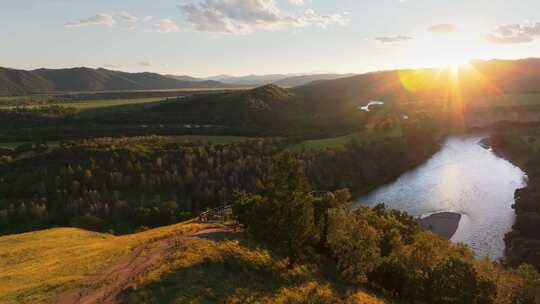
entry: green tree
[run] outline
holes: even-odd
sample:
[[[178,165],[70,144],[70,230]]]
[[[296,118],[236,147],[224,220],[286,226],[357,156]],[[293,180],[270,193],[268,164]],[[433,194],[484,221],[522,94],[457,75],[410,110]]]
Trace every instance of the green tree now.
[[[327,246],[330,222],[330,211],[337,207],[344,206],[350,206],[351,195],[348,189],[344,189],[333,192],[329,192],[325,193],[322,197],[316,199],[314,203],[314,207],[315,223],[319,232],[319,241],[317,246],[319,250],[325,251],[328,249]]]
[[[367,275],[371,272],[376,269],[380,262],[380,250],[378,246],[380,239],[379,231],[370,226],[365,216],[365,212],[364,207],[352,213],[346,208],[337,208],[332,211],[330,219],[331,222],[328,240],[329,247],[337,261],[338,268],[344,277],[358,284],[363,284],[367,282]]]
[[[429,281],[429,295],[431,303],[450,304],[472,304],[476,303],[477,293],[477,276],[473,266],[469,263],[461,259],[452,257],[443,261],[436,266],[430,274]]]
[[[304,165],[289,153],[283,153],[274,157],[270,174],[262,183],[262,187],[259,194],[239,193],[235,195],[234,211],[240,221],[255,238],[265,241],[271,248],[287,257],[289,261],[289,267],[293,267],[299,259],[303,258],[309,252],[317,237],[317,230],[315,229],[313,205],[315,198],[309,194],[311,188],[304,173]]]
[[[518,267],[515,272],[521,279],[522,281],[518,289],[513,292],[513,297],[512,302],[518,304],[533,304],[538,303],[538,296],[540,293],[540,275],[534,267],[534,266],[527,264],[523,264]]]

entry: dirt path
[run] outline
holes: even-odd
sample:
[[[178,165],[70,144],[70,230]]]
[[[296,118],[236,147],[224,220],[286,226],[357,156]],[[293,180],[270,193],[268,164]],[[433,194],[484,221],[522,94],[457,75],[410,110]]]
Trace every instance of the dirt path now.
[[[234,232],[227,228],[218,228],[198,231],[192,234],[180,234],[167,237],[167,238],[150,243],[143,244],[135,248],[131,255],[113,266],[92,282],[76,290],[71,291],[61,296],[56,303],[61,304],[112,304],[117,303],[117,296],[124,290],[134,285],[137,280],[159,266],[163,262],[176,250],[193,237],[200,237],[211,236],[215,234]]]

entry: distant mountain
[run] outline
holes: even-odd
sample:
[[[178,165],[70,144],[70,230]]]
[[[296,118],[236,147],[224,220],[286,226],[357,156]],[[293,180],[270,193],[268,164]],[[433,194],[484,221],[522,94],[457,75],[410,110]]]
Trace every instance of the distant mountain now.
[[[313,82],[293,89],[295,94],[311,100],[317,100],[321,103],[331,103],[334,107],[336,102],[341,104],[366,103],[370,100],[381,100],[410,101],[427,100],[435,98],[448,98],[450,92],[467,98],[490,95],[515,94],[535,93],[540,92],[540,59],[532,58],[519,60],[501,60],[475,61],[469,66],[460,67],[457,71],[449,68],[418,69],[412,70],[395,70],[369,73],[341,79]]]
[[[198,78],[186,75],[164,75],[166,76],[170,78],[171,78],[182,81],[200,82],[206,81],[211,79],[206,79]]]
[[[31,91],[34,92],[43,92],[49,90],[53,85],[50,81],[44,78],[40,75],[35,73],[19,70],[9,69],[0,67],[0,95],[18,95],[27,93]]]
[[[153,90],[184,89],[190,89],[229,88],[233,86],[215,81],[206,80],[202,81],[196,81],[180,80],[154,73],[131,73],[107,70],[108,69],[94,69],[82,67],[81,68],[61,69],[40,69],[31,71],[17,70],[5,68],[0,68],[0,95],[16,95],[38,93],[61,92],[85,92],[108,91]]]
[[[199,94],[184,99],[180,102],[165,103],[139,113],[131,113],[121,116],[115,115],[110,122],[129,124],[176,123],[180,122],[191,125],[231,128],[244,134],[248,132],[274,134],[307,134],[319,136],[325,132],[329,134],[354,129],[364,122],[366,113],[357,109],[373,100],[381,100],[393,105],[405,104],[412,109],[420,105],[425,109],[442,109],[449,104],[459,106],[480,105],[484,96],[511,94],[540,93],[540,58],[512,61],[497,60],[473,62],[471,66],[462,68],[457,71],[451,68],[437,69],[417,69],[374,72],[340,79],[315,81],[308,84],[287,89],[274,85],[267,85],[250,90],[232,91],[221,93]]]
[[[288,78],[280,79],[272,84],[283,87],[293,87],[300,86],[316,81],[327,80],[331,80],[349,77],[356,75],[354,74],[315,74],[311,75],[293,76]]]
[[[258,75],[238,76],[220,75],[207,78],[207,80],[211,80],[218,81],[229,84],[249,86],[260,86],[270,84],[286,78],[302,75],[300,74],[271,74],[269,75]]]

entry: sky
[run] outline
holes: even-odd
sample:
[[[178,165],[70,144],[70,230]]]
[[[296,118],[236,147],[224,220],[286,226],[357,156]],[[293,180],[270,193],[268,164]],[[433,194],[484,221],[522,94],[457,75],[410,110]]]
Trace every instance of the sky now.
[[[133,72],[149,71],[165,74],[190,75],[199,77],[223,74],[236,75],[286,73],[357,73],[398,68],[442,66],[461,63],[473,59],[510,59],[540,56],[540,0],[301,0],[16,0],[0,0],[3,4],[0,13],[0,66],[22,69],[79,67],[103,68]]]

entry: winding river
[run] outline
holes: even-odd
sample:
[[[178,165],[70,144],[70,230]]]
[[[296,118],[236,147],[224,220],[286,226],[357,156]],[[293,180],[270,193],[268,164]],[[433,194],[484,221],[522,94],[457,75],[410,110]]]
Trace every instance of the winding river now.
[[[395,182],[379,188],[367,195],[358,199],[356,204],[367,204],[371,206],[383,202],[389,207],[405,211],[416,217],[421,217],[438,212],[449,211],[463,214],[457,231],[451,241],[467,243],[479,256],[487,256],[493,259],[502,258],[504,251],[504,235],[511,229],[515,216],[511,206],[514,202],[514,191],[526,185],[526,175],[522,170],[508,161],[497,156],[489,150],[482,147],[479,143],[488,135],[469,135],[465,136],[454,136],[447,139],[439,152],[421,166],[403,175]]]

